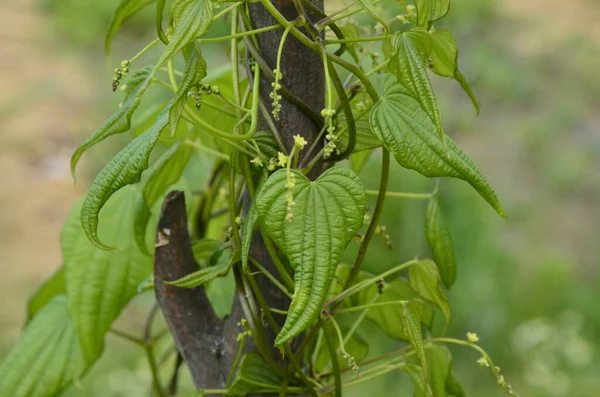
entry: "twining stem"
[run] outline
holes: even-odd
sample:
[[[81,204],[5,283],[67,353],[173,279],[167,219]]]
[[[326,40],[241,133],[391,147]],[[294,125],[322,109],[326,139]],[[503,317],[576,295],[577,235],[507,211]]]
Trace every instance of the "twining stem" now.
[[[362,305],[343,309],[337,309],[334,311],[332,311],[332,314],[344,314],[351,313],[359,311],[371,309],[372,308],[398,304],[403,306],[408,301],[400,300],[396,300],[398,301],[393,301],[379,302]]]
[[[236,2],[223,10],[217,14],[213,16],[212,21],[213,22],[217,20],[224,15],[225,15],[234,9],[235,9],[239,6],[244,4],[244,2]]]
[[[228,162],[230,161],[230,156],[228,156],[220,152],[203,145],[197,142],[186,139],[184,143],[198,150],[214,156]]]
[[[253,137],[257,129],[258,123],[258,112],[259,86],[260,68],[255,68],[253,86],[251,114],[251,124],[248,132],[244,134],[238,135],[226,132],[223,131],[214,127],[200,118],[191,107],[188,103],[185,106],[185,114],[191,119],[193,123],[197,125],[213,135],[226,139],[236,141],[242,141],[250,139]]]
[[[333,371],[334,381],[335,397],[342,397],[342,386],[340,369],[337,355],[336,350],[330,336],[323,329],[323,334],[327,344],[328,349],[330,354]]]
[[[331,305],[340,301],[356,293],[371,285],[375,284],[381,280],[393,274],[403,270],[411,266],[418,264],[420,262],[415,259],[397,266],[386,271],[377,276],[363,281],[345,288],[342,292],[325,303],[324,308],[326,308]]]
[[[152,346],[145,346],[144,348],[149,365],[150,369],[152,375],[153,387],[159,396],[160,397],[165,397],[164,391],[160,383],[158,369],[154,355],[153,348]]]
[[[375,41],[380,41],[385,40],[390,36],[374,36],[372,37],[365,37],[349,38],[341,39],[325,40],[325,45],[339,44],[346,43],[370,42]]]
[[[117,329],[111,328],[109,331],[110,333],[123,339],[138,345],[140,346],[144,346],[146,345],[146,341],[144,340]]]
[[[273,25],[248,31],[236,33],[230,35],[211,38],[197,39],[196,42],[200,44],[220,42],[254,35],[265,32],[276,30],[282,27],[280,24]]]
[[[253,335],[253,340],[262,357],[271,368],[283,377],[285,375],[282,370],[276,362],[273,353],[268,344],[264,328],[262,327],[259,313],[254,300],[252,297],[252,290],[248,284],[248,280],[244,277],[240,270],[234,267],[234,271],[239,299],[244,315],[248,322]]]
[[[342,153],[332,155],[328,160],[333,161],[337,161],[342,160],[350,156],[354,150],[356,143],[356,127],[353,113],[350,104],[350,100],[346,93],[346,91],[336,70],[331,61],[328,61],[329,66],[329,70],[331,74],[331,80],[338,94],[339,101],[346,120],[346,126],[349,132],[348,137],[348,143],[345,149]],[[324,46],[322,51],[325,51]]]
[[[271,312],[260,289],[251,275],[244,279],[250,283],[250,287],[257,299],[259,305],[270,326],[275,333],[279,333],[280,329],[273,317]],[[307,387],[310,394],[316,397],[316,393],[312,389],[311,382],[304,372],[298,361],[291,350],[289,343],[284,343],[282,346],[286,355],[288,356],[292,366],[300,378],[300,379]]]
[[[291,293],[287,290],[287,288],[278,281],[268,270],[257,261],[253,258],[250,257],[249,259],[252,264],[260,270],[260,272],[266,276],[275,286],[287,296],[291,299],[293,297]]]
[[[356,2],[353,2],[339,12],[338,11],[337,15],[333,14],[328,18],[323,20],[318,23],[318,26],[322,27],[346,18],[361,12],[365,10],[362,6],[354,10],[349,10],[351,6],[356,4]],[[384,0],[375,0],[370,3],[374,6]]]
[[[345,286],[345,290],[354,284],[360,272],[363,263],[366,257],[367,250],[370,242],[375,233],[379,223],[383,210],[389,180],[390,158],[390,152],[383,148],[381,177],[379,190],[375,208],[371,222],[362,242],[357,256],[355,262]]]
[[[235,369],[236,369],[244,351],[245,342],[246,338],[242,337],[239,343],[238,349],[235,357],[229,372],[226,383],[226,386],[229,387],[231,386],[231,382],[233,381],[233,377],[235,373]]]
[[[432,197],[432,193],[417,193],[395,192],[386,192],[386,197],[395,198],[410,199],[423,200],[427,200]],[[379,195],[379,190],[366,190],[366,195]]]
[[[230,46],[230,54],[232,70],[232,76],[233,94],[237,117],[239,121],[241,118],[241,113],[240,109],[241,105],[241,98],[239,81],[238,44],[238,39],[232,36]],[[232,35],[237,34],[238,24],[238,9],[236,7],[232,9],[231,16],[231,31]],[[238,123],[234,128],[234,133],[238,131]]]
[[[379,95],[370,81],[355,65],[353,65],[339,57],[333,54],[327,53],[327,57],[352,73],[361,80],[367,92],[375,102],[379,100]],[[287,27],[293,24],[284,17],[270,0],[259,0],[260,2],[267,10],[282,26]],[[296,27],[292,25],[290,31],[299,41],[312,50],[318,53],[319,51],[318,44],[311,40]]]
[[[130,63],[133,63],[135,61],[159,42],[161,41],[159,40],[161,39],[157,38],[144,47],[144,48],[129,60]]]

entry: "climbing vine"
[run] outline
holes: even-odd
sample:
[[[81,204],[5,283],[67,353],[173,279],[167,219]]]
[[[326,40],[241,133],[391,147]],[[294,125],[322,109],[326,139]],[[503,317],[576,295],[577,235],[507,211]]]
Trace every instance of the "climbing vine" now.
[[[84,375],[102,356],[106,334],[112,333],[142,347],[152,375],[152,396],[177,396],[177,370],[187,361],[199,395],[342,395],[345,389],[398,370],[409,374],[416,396],[464,396],[464,392],[453,371],[450,347],[470,347],[510,396],[516,394],[478,342],[476,333],[459,340],[444,336],[453,313],[445,291],[455,284],[457,267],[439,188],[443,177],[458,178],[470,184],[499,215],[506,216],[495,192],[469,157],[444,131],[442,114],[429,78],[448,77],[460,84],[479,113],[479,105],[458,66],[458,49],[453,33],[435,26],[449,11],[450,0],[400,1],[394,5],[374,0],[355,0],[328,14],[319,3],[307,0],[232,2],[201,0],[120,0],[106,39],[107,52],[122,23],[145,7],[156,7],[156,39],[117,67],[110,88],[123,94],[121,106],[72,154],[72,173],[87,150],[114,135],[132,132],[132,140],[105,165],[67,219],[61,235],[64,265],[35,292],[28,307],[29,320],[19,343],[0,366],[0,394],[14,397],[58,395]],[[400,265],[391,263],[382,274],[369,274],[362,268],[374,237],[381,237],[390,249],[395,241],[382,223],[382,211],[387,200],[422,200],[426,239],[434,260],[416,258]],[[287,86],[292,77],[283,68],[292,41],[317,54],[319,61],[313,65],[323,77],[323,108],[317,109]],[[234,351],[224,377],[206,385],[191,362],[203,359],[205,375],[218,355],[197,357],[188,344],[203,346],[211,332],[222,329],[228,315],[235,320],[235,336],[224,349]],[[143,336],[130,335],[114,328],[114,321],[135,296],[155,290],[160,305],[151,310]],[[430,192],[388,192],[391,160],[432,180]],[[403,346],[379,356],[372,355],[360,328],[368,321]],[[156,358],[158,346],[172,335],[178,364],[169,383],[161,374],[163,362]],[[365,189],[359,173],[369,158],[381,162],[380,187],[375,191]],[[281,125],[286,103],[301,111],[318,131],[313,135],[300,126]],[[225,43],[230,64],[226,69],[209,64],[203,52],[208,43]],[[266,61],[260,35],[278,31],[275,62]],[[192,319],[175,318],[182,305],[194,311],[205,297],[210,306]],[[255,26],[250,7],[260,7],[272,17],[273,25]],[[170,333],[153,332],[152,325],[159,308],[163,310]],[[180,321],[210,322],[215,327],[196,327],[194,333],[181,331]],[[193,256],[193,268],[175,277],[169,271],[187,258]],[[229,25],[232,33],[215,37],[205,36],[213,24]],[[164,99],[140,106],[153,89]],[[272,306],[267,289],[283,299],[284,307]],[[182,291],[194,293],[198,301],[179,301]],[[171,208],[180,199],[186,210],[173,216]],[[432,326],[435,314],[443,316],[443,327]],[[358,245],[356,256],[349,258],[348,245]],[[376,196],[374,207],[369,208],[367,196]]]

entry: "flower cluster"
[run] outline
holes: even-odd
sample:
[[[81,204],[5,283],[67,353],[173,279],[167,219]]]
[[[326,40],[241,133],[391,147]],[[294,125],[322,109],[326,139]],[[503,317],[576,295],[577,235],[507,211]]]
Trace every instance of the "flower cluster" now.
[[[201,107],[202,103],[204,94],[209,95],[213,94],[220,95],[220,90],[219,86],[201,83],[196,86],[194,94],[194,98],[196,102],[195,106],[198,111]]]
[[[282,98],[278,92],[281,88],[281,84],[279,83],[283,76],[281,72],[277,69],[274,69],[273,72],[275,76],[275,81],[271,85],[273,89],[269,96],[272,100],[272,113],[273,117],[277,122],[280,118],[280,114],[282,105],[281,105],[280,101]]]
[[[344,351],[343,356],[347,361],[348,362],[348,366],[355,372],[357,376],[360,376],[360,369],[355,360],[354,357],[349,354],[345,352]]]
[[[416,9],[414,5],[407,5],[406,8],[406,13],[401,15],[397,15],[397,19],[401,21],[402,23],[407,24],[411,22],[411,19],[414,19],[416,16]]]
[[[511,384],[507,383],[504,377],[501,373],[500,367],[492,365],[488,356],[485,354],[476,361],[481,366],[487,368],[491,368],[492,373],[496,377],[498,385],[499,385],[506,391],[509,396],[518,397],[518,395],[513,389]],[[476,333],[467,332],[467,341],[473,344],[479,341],[479,338]]]
[[[121,67],[114,70],[115,74],[113,78],[113,81],[112,86],[113,92],[117,90],[119,86],[121,79],[129,74],[129,70],[130,62],[131,61],[125,60],[121,62]]]
[[[375,233],[383,238],[387,248],[391,250],[392,248],[393,250],[393,245],[392,240],[390,235],[387,231],[387,227],[384,225],[378,225],[376,228]]]
[[[467,341],[470,343],[475,343],[479,341],[479,338],[477,334],[476,333],[468,332],[467,335]]]
[[[239,343],[243,341],[248,337],[252,337],[252,333],[248,326],[248,323],[246,319],[242,319],[241,321],[236,324],[240,327],[244,328],[244,331],[243,331],[237,335],[236,340]]]
[[[326,108],[321,111],[321,115],[328,120],[329,126],[328,124],[326,139],[327,139],[327,143],[324,149],[323,159],[327,159],[336,151],[337,147],[337,142],[339,141],[339,137],[335,133],[335,127],[333,124],[333,118],[337,112],[333,109]]]

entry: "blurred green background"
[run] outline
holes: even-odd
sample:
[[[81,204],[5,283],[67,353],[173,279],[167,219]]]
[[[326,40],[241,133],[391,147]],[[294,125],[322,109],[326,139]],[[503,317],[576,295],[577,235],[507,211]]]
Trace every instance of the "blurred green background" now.
[[[482,115],[476,117],[469,101],[455,82],[439,78],[433,79],[441,103],[446,131],[463,147],[492,183],[510,216],[501,220],[467,184],[452,180],[442,184],[446,214],[453,236],[459,268],[458,281],[449,294],[455,314],[448,335],[461,338],[469,331],[474,331],[521,396],[596,397],[600,388],[600,312],[595,305],[600,299],[598,270],[600,225],[600,74],[600,2],[595,0],[504,0],[453,0],[452,10],[439,26],[454,30],[461,50],[460,65],[482,104]],[[0,181],[0,292],[0,360],[18,338],[24,319],[26,298],[61,261],[58,234],[66,214],[100,166],[127,137],[118,137],[90,152],[79,173],[79,183],[74,186],[67,166],[72,150],[110,114],[121,98],[110,91],[112,72],[103,55],[103,36],[117,0],[3,0],[0,4]],[[145,396],[149,377],[140,351],[111,338],[111,350],[79,389],[72,390],[68,395],[96,397]],[[380,239],[371,250],[367,267],[374,272],[417,255],[428,255],[423,236],[424,202],[388,200],[383,220],[395,244],[391,252]],[[470,396],[503,396],[493,377],[474,362],[479,357],[472,352],[453,348],[458,374]],[[152,14],[146,13],[134,18],[118,36],[111,66],[135,53],[152,34]],[[395,374],[366,387],[349,390],[349,394],[411,395],[397,384],[407,384],[409,379]],[[428,191],[432,183],[395,166],[391,189],[399,191]],[[377,188],[378,162],[375,155],[362,174],[369,188]],[[133,327],[141,307],[133,306],[122,321]],[[392,347],[392,342],[382,341],[381,349]],[[214,66],[219,57],[208,60]]]

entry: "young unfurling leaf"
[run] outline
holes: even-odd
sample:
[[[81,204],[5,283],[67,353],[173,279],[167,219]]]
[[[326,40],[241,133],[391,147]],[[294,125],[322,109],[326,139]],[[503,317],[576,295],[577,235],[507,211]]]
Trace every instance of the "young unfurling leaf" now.
[[[424,302],[417,300],[413,300],[405,303],[402,309],[402,327],[404,332],[407,336],[410,343],[414,348],[421,365],[423,380],[423,384],[429,389],[427,363],[425,352],[421,327],[421,322],[419,306],[424,304]]]
[[[275,344],[280,345],[294,337],[311,325],[318,317],[328,292],[329,286],[341,257],[347,245],[362,225],[366,202],[365,190],[358,176],[353,172],[347,169],[335,167],[328,170],[313,182],[297,171],[291,170],[295,184],[290,185],[290,180],[285,169],[277,171],[267,179],[257,198],[256,203],[260,225],[278,245],[289,260],[295,271],[295,291],[285,324],[276,339]],[[288,209],[291,205],[293,216],[290,221]],[[293,204],[288,200],[290,191],[293,198]]]
[[[141,96],[148,86],[151,72],[150,68],[146,68],[134,73],[126,85],[127,89],[125,98],[122,104],[116,112],[85,142],[78,148],[75,151],[71,158],[71,171],[74,175],[77,163],[84,152],[101,141],[113,135],[127,132],[131,126],[131,118],[141,102]]]
[[[432,66],[432,70],[437,74],[441,76],[453,78],[459,82],[470,98],[478,115],[480,111],[480,106],[471,89],[471,88],[458,68],[458,50],[456,41],[451,31],[441,29],[431,33],[433,44],[433,49],[431,54]]]
[[[448,13],[450,5],[450,0],[415,0],[415,5],[417,9],[417,25],[426,29],[430,28],[432,23],[446,15]]]
[[[109,55],[113,37],[118,31],[124,22],[143,8],[153,2],[155,0],[121,0],[118,5],[112,18],[105,40],[105,53]]]
[[[396,34],[392,40],[394,51],[391,57],[389,65],[390,70],[410,93],[412,97],[418,101],[434,123],[436,125],[438,133],[442,138],[443,134],[441,116],[439,105],[436,97],[433,91],[427,72],[427,61],[432,51],[433,45],[430,34],[424,29],[417,28],[407,32]]]
[[[100,211],[111,195],[126,185],[135,183],[139,181],[142,173],[148,166],[148,159],[162,131],[168,123],[171,103],[161,113],[150,129],[132,141],[108,163],[95,179],[84,200],[81,210],[81,220],[85,233],[93,244],[102,249],[113,249],[101,242],[98,236],[98,219]]]
[[[450,288],[454,283],[456,279],[456,264],[454,252],[450,235],[443,216],[439,195],[430,198],[426,213],[425,233],[427,241],[431,248],[434,260],[439,270],[442,279],[446,288]]]
[[[416,265],[411,267],[409,271],[409,278],[410,284],[414,290],[418,293],[420,297],[436,305],[442,312],[446,320],[445,328],[447,328],[451,319],[451,309],[448,301],[441,288],[441,282],[439,273],[435,264],[429,260],[422,260]]]
[[[171,107],[169,120],[171,129],[171,136],[175,135],[179,119],[180,118],[186,104],[189,91],[195,86],[200,83],[207,74],[207,65],[198,46],[194,44],[189,44],[183,51],[186,65],[183,78],[177,92],[173,106]]]
[[[165,62],[197,38],[205,34],[209,27],[213,16],[212,2],[209,0],[173,0],[172,7],[173,31],[168,39],[169,41],[158,61],[155,70],[162,66]]]
[[[380,101],[375,105],[370,114],[370,124],[374,133],[394,156],[400,165],[406,168],[412,169],[428,177],[452,177],[464,180],[471,184],[488,203],[502,216],[506,215],[494,191],[480,171],[454,141],[447,137],[448,154],[442,140],[435,133],[436,127],[417,101],[412,96],[397,80],[393,75],[387,74],[380,76],[379,81],[382,88],[382,95]]]

